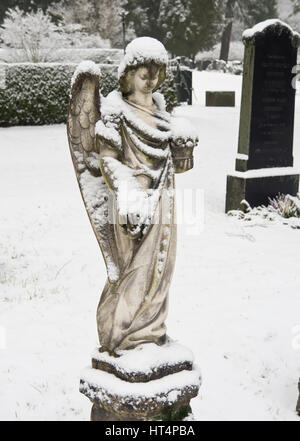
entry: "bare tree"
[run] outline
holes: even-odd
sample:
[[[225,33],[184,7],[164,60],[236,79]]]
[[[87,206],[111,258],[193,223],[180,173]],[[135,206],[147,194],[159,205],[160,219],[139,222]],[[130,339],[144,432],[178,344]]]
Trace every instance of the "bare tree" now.
[[[62,20],[66,25],[76,24],[81,25],[83,30],[84,31],[89,34],[98,34],[103,40],[110,40],[112,47],[122,47],[122,31],[121,14],[123,10],[122,7],[122,0],[64,0],[50,7],[49,10],[53,17]]]
[[[14,9],[8,9],[3,24],[0,28],[0,37],[6,46],[12,49],[11,56],[13,60],[35,62],[46,61],[53,50],[64,41],[65,35],[62,29],[51,21],[50,17],[40,9],[35,12],[29,12],[25,13],[17,7]]]

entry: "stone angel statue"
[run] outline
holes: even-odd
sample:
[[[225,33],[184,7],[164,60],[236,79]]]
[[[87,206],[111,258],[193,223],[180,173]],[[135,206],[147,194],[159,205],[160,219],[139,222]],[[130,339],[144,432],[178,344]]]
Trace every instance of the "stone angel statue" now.
[[[174,174],[190,170],[193,166],[193,149],[198,143],[197,135],[190,124],[172,116],[166,111],[164,98],[157,90],[165,80],[168,57],[164,47],[158,40],[148,37],[134,39],[127,47],[124,58],[119,67],[118,72],[120,91],[113,91],[104,99],[99,93],[100,71],[93,62],[81,62],[73,77],[70,103],[67,122],[68,137],[73,162],[83,200],[91,223],[105,260],[108,276],[97,311],[97,326],[102,353],[106,351],[112,356],[118,357],[118,351],[132,349],[144,343],[164,344],[167,338],[165,322],[168,308],[168,296],[175,263],[176,246],[175,189]]]

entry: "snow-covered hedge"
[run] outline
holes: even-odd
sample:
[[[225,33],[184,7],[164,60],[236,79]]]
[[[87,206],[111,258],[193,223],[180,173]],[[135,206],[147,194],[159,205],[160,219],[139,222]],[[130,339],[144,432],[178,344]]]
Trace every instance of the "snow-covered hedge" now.
[[[83,60],[91,60],[99,64],[119,64],[123,56],[123,51],[119,49],[101,48],[65,48],[52,51],[47,55],[47,59],[49,62],[68,63],[79,63]],[[0,62],[16,62],[15,56],[16,51],[8,48],[2,48],[0,51]],[[18,62],[22,62],[27,60],[19,57]]]
[[[74,63],[67,64],[51,63],[20,63],[10,64],[0,63],[0,126],[25,125],[37,125],[61,123],[66,121],[66,115],[69,98],[71,79],[77,65]],[[100,65],[102,74],[101,81],[101,93],[105,96],[114,89],[118,88],[117,71],[117,65]],[[170,110],[177,105],[175,84],[168,79],[160,91],[165,95],[168,109]]]
[[[164,96],[166,101],[166,107],[167,111],[172,112],[173,108],[179,105],[177,89],[175,83],[175,78],[174,74],[171,69],[167,70],[166,78],[159,90]]]
[[[0,64],[0,126],[19,125],[36,125],[60,123],[65,122],[70,90],[70,81],[77,64],[40,63],[36,64],[30,63]],[[101,82],[102,88],[101,92],[105,95],[117,86],[116,71],[116,67],[112,66],[102,67],[102,78]]]

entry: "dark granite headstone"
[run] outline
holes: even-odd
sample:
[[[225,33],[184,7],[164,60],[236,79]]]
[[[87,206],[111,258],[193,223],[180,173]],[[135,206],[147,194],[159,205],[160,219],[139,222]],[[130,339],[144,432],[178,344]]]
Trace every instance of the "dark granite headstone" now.
[[[178,98],[179,103],[186,103],[190,105],[192,104],[192,71],[189,69],[185,69],[181,67],[181,68],[177,70],[177,72],[175,80],[177,86],[177,90]]]
[[[268,197],[273,197],[280,193],[296,195],[298,191],[299,183],[299,175],[292,170],[293,164],[293,145],[295,102],[295,90],[293,86],[293,69],[297,62],[297,51],[299,43],[299,35],[293,31],[289,26],[278,20],[268,20],[245,32],[243,38],[245,49],[244,71],[242,97],[238,152],[236,163],[236,172],[229,176],[227,180],[227,189],[226,212],[234,209],[238,209],[242,200],[246,199],[251,206],[255,206],[268,203]],[[264,173],[263,169],[273,169]],[[288,169],[278,170],[283,167]]]
[[[206,106],[209,107],[235,107],[235,92],[227,91],[207,91],[206,94]]]

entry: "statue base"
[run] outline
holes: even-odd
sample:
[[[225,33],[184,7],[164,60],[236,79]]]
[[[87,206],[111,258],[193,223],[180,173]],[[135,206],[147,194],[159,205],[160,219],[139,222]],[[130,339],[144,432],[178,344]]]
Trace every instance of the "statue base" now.
[[[98,348],[92,356],[92,367],[83,371],[80,382],[80,392],[87,396],[93,404],[91,415],[91,421],[182,421],[192,413],[190,401],[198,395],[201,382],[201,375],[199,371],[193,364],[193,355],[188,349],[174,342],[168,342],[161,347],[154,344],[148,344],[142,345],[132,350],[124,351],[118,351],[119,358],[110,357],[108,353],[100,353]]]
[[[273,198],[279,194],[289,194],[292,196],[296,196],[299,190],[299,174],[295,173],[295,170],[286,169],[282,168],[280,169],[272,168],[274,169],[252,170],[244,172],[236,172],[231,175],[227,176],[226,209],[226,213],[232,210],[237,210],[241,209],[241,203],[244,199],[249,203],[251,207],[256,207],[262,205],[268,205],[269,202],[268,197]]]

